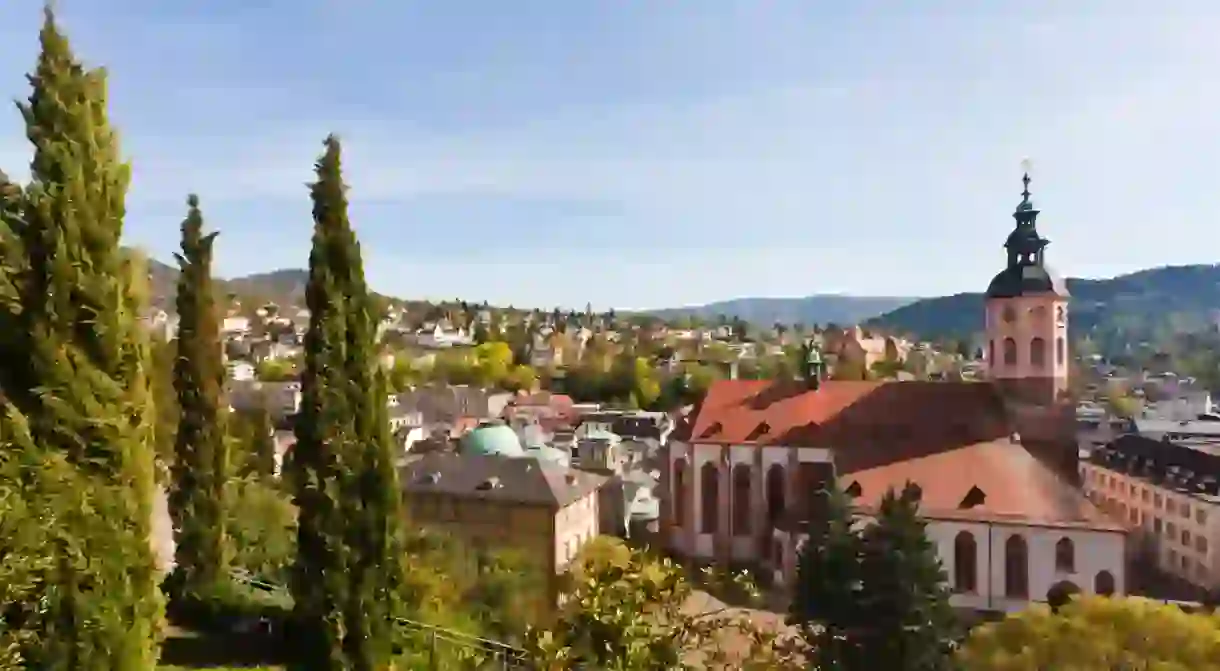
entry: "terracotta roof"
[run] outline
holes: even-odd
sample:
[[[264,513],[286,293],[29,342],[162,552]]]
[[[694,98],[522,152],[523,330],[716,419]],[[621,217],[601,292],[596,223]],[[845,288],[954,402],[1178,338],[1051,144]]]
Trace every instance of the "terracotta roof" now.
[[[722,380],[715,383],[674,435],[676,440],[697,443],[771,445],[836,448],[835,461],[840,473],[851,472],[1011,435],[1001,396],[993,386],[986,383],[902,381],[874,382],[824,381],[816,391],[799,381]]]
[[[1020,445],[1005,439],[980,443],[845,474],[838,479],[845,490],[858,490],[855,501],[864,510],[874,510],[889,487],[899,490],[910,480],[922,489],[920,512],[927,518],[976,520],[1123,531],[1124,527],[1104,514],[1073,485],[1062,479]]]

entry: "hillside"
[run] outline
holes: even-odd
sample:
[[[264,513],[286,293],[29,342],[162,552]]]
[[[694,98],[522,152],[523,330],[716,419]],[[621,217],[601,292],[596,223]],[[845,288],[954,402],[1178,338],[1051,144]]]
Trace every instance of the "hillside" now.
[[[670,320],[692,316],[704,321],[714,321],[721,315],[731,318],[736,317],[758,325],[770,325],[778,322],[785,324],[854,324],[880,315],[919,299],[896,297],[868,297],[826,294],[796,298],[742,298],[711,303],[706,305],[646,311],[663,319]]]
[[[216,280],[216,290],[221,299],[226,294],[234,294],[248,299],[252,298],[274,302],[285,305],[303,304],[304,290],[308,277],[307,271],[302,269],[285,269],[235,278]],[[152,305],[164,309],[172,309],[179,269],[171,265],[149,258],[148,262]]]
[[[1071,298],[1071,325],[1073,334],[1078,337],[1088,336],[1102,344],[1118,344],[1160,339],[1174,333],[1203,329],[1211,326],[1220,312],[1220,265],[1191,265],[1154,268],[1108,279],[1068,278],[1067,283]],[[966,337],[983,330],[983,294],[965,293],[949,296],[919,300],[888,312],[870,321],[871,325],[898,332],[918,334],[923,337]]]

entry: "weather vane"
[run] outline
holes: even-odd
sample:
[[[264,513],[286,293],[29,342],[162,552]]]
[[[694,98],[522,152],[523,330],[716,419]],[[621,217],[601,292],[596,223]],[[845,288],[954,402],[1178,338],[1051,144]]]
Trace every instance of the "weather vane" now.
[[[1023,173],[1023,182],[1024,188],[1022,195],[1025,200],[1028,200],[1031,195],[1029,191],[1029,184],[1031,180],[1029,175],[1032,170],[1032,161],[1028,158],[1026,158],[1021,161],[1021,165]]]

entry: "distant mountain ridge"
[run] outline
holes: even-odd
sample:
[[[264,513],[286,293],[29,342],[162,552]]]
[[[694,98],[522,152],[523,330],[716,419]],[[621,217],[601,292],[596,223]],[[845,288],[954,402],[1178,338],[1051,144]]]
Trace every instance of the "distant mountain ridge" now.
[[[696,317],[703,321],[715,321],[721,315],[731,318],[736,317],[760,326],[769,326],[775,323],[808,325],[834,323],[842,325],[855,324],[879,316],[920,299],[912,297],[873,297],[836,294],[817,294],[798,298],[741,298],[711,303],[703,305],[642,311],[669,321],[684,317]]]
[[[223,298],[225,293],[246,297],[255,297],[284,305],[303,304],[305,287],[308,280],[308,271],[303,269],[283,269],[227,279],[219,278],[214,279],[218,297]],[[178,267],[150,258],[147,260],[150,282],[151,304],[162,309],[172,309],[176,293],[176,285],[179,272]]]
[[[1086,336],[1102,342],[1133,344],[1171,334],[1212,328],[1220,314],[1220,264],[1157,267],[1107,279],[1067,278],[1066,283],[1070,295],[1070,330],[1074,339]],[[984,325],[982,293],[963,293],[955,295],[918,300],[887,312],[866,322],[879,328],[926,337],[967,337],[982,332]]]

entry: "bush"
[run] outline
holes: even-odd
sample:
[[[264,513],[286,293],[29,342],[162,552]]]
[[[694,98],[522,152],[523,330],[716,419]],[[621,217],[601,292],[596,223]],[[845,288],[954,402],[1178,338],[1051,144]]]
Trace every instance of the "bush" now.
[[[284,586],[288,586],[296,554],[297,529],[296,510],[290,496],[279,484],[250,477],[229,480],[228,529],[234,550],[233,565],[260,579]]]
[[[285,592],[264,590],[256,586],[232,580],[219,581],[207,586],[188,590],[184,589],[181,574],[175,571],[166,581],[164,588],[169,598],[167,617],[176,625],[207,633],[226,633],[254,622],[268,622],[274,630],[281,631],[289,626],[292,613],[292,600]]]

